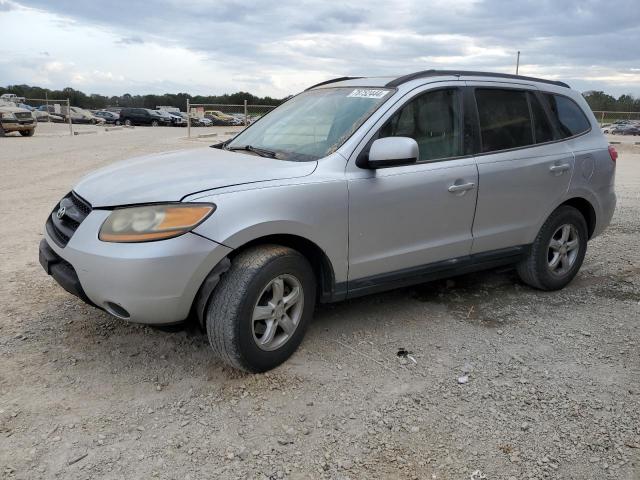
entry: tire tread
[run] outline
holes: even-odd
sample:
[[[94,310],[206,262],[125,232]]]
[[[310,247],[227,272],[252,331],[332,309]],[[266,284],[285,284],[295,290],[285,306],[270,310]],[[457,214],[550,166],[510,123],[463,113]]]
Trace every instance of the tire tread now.
[[[250,283],[260,270],[272,261],[283,256],[294,255],[304,258],[297,251],[287,247],[276,245],[262,245],[248,249],[241,253],[233,260],[231,268],[223,276],[219,284],[212,294],[207,312],[207,331],[211,347],[215,356],[227,364],[244,371],[253,371],[243,359],[238,347],[238,327],[237,320]]]

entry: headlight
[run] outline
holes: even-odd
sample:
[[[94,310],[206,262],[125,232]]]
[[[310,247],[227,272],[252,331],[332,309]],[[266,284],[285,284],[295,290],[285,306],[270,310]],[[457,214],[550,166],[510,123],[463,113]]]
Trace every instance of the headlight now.
[[[184,204],[170,204],[120,208],[113,211],[101,227],[99,235],[99,239],[106,242],[142,242],[166,239],[181,235],[192,230],[214,212],[216,207],[214,204],[197,204],[188,203]]]
[[[0,118],[4,119],[5,120],[16,120],[14,113],[8,112],[3,112],[5,113],[0,113]]]

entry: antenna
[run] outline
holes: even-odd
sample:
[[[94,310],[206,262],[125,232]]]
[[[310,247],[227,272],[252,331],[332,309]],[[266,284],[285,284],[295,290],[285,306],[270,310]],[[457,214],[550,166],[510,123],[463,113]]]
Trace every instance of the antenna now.
[[[520,55],[520,51],[517,51],[517,56],[516,71],[516,75],[518,75],[519,71]]]

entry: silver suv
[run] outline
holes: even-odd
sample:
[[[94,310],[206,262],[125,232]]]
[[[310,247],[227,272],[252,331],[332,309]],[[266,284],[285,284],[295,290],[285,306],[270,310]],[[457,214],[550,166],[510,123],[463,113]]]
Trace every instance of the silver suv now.
[[[40,263],[67,291],[123,320],[151,324],[172,324],[194,316],[206,331],[215,355],[230,365],[251,372],[267,371],[286,360],[300,344],[317,302],[332,302],[472,271],[513,264],[525,283],[542,290],[557,290],[571,282],[583,262],[588,242],[609,224],[615,207],[614,178],[616,158],[583,97],[561,82],[493,73],[430,70],[396,78],[341,78],[313,86],[278,107],[231,140],[208,148],[152,155],[106,167],[86,177],[51,211],[40,248]]]

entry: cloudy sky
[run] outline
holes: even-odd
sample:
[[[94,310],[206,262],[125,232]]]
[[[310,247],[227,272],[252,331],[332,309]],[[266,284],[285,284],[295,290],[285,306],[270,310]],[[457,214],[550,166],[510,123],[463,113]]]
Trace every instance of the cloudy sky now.
[[[565,80],[579,90],[598,89],[617,95],[628,92],[640,97],[640,0],[530,0],[354,0],[346,1],[314,0],[119,0],[0,0],[0,85],[24,83],[52,88],[69,87],[100,94],[187,92],[194,94],[219,94],[245,90],[260,95],[283,96],[297,92],[315,82],[343,75],[401,74],[430,68],[483,70],[514,73],[516,50],[522,50],[520,74]]]

